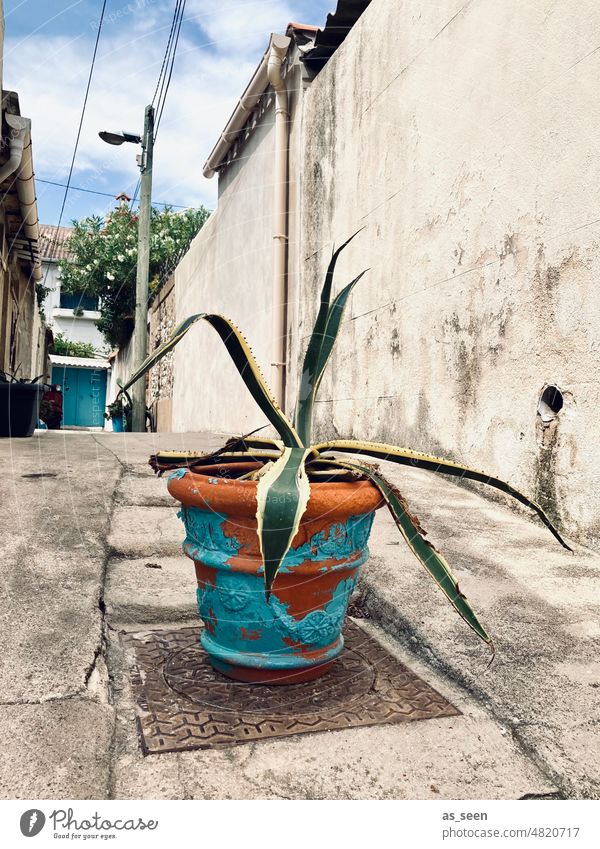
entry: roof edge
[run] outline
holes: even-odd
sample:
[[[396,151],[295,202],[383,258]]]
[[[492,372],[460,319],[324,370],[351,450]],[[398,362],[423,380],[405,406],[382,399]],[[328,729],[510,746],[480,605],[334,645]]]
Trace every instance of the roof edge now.
[[[270,49],[273,44],[288,51],[291,41],[291,37],[272,33],[269,40],[269,44],[249,83],[246,87],[218,140],[212,150],[203,167],[203,175],[207,178],[213,177],[233,144],[238,133],[245,124],[260,98],[268,87],[267,64]]]

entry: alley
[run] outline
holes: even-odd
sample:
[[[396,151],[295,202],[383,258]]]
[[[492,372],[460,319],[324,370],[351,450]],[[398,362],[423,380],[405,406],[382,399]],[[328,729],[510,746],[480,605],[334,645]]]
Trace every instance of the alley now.
[[[353,608],[357,623],[458,708],[460,716],[259,741],[229,748],[143,756],[138,737],[135,702],[130,682],[131,659],[121,640],[122,633],[198,626],[193,565],[180,553],[183,530],[163,479],[154,478],[146,460],[156,449],[207,449],[223,439],[209,434],[107,434],[48,431],[31,439],[2,442],[3,482],[0,680],[0,789],[4,798],[521,798],[525,796],[596,797],[600,791],[598,767],[593,755],[598,729],[600,602],[592,586],[600,571],[600,557],[577,545],[572,556],[530,517],[441,478],[411,470],[393,475],[432,538],[440,546],[496,642],[496,658],[489,668],[489,654],[447,604],[399,538],[387,514],[380,510],[370,542],[371,554]]]

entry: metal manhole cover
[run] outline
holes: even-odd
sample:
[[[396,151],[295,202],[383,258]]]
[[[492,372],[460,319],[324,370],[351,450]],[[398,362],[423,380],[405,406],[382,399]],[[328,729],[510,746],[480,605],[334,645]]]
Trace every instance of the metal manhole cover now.
[[[121,634],[124,645],[134,653],[132,680],[137,706],[137,719],[144,754],[204,748],[304,733],[459,715],[459,711],[424,681],[397,660],[356,624],[349,622],[344,631],[346,647],[329,672],[316,681],[286,686],[255,685],[232,681],[214,671],[198,641],[200,628]]]

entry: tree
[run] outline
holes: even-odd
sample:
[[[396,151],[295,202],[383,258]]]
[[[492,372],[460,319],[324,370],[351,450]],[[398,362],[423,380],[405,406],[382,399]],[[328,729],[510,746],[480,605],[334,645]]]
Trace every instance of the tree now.
[[[96,324],[112,348],[122,347],[132,334],[134,324],[137,253],[137,215],[128,207],[122,206],[110,212],[104,220],[99,216],[91,216],[73,222],[74,231],[68,242],[70,257],[60,261],[61,288],[69,292],[98,297],[101,317]],[[211,213],[204,207],[177,213],[167,207],[162,211],[152,208],[151,226],[149,284],[151,292],[156,290],[173,270]]]

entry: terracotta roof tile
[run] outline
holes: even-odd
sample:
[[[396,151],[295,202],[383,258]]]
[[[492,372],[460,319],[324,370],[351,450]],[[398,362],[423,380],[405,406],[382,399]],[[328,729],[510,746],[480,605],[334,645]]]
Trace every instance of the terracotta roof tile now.
[[[72,257],[66,245],[69,238],[73,232],[73,228],[69,227],[60,227],[58,228],[54,225],[47,225],[39,224],[39,251],[41,259],[52,260],[58,260]]]

